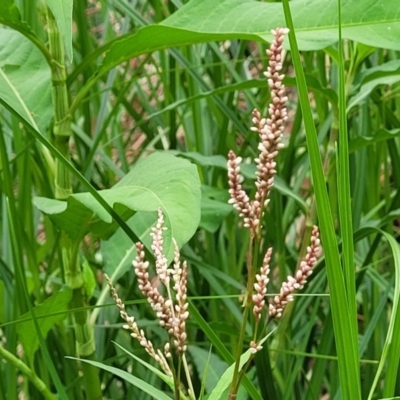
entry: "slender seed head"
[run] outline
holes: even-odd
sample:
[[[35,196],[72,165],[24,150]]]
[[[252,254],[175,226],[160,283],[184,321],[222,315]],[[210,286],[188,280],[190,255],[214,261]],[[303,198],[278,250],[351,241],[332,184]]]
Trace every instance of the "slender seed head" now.
[[[231,197],[229,202],[237,209],[244,222],[244,226],[250,229],[250,233],[254,237],[259,233],[259,225],[262,218],[263,210],[268,206],[270,191],[273,185],[276,172],[276,164],[275,160],[282,145],[281,138],[287,117],[285,89],[283,82],[284,75],[279,73],[282,69],[282,45],[284,36],[289,32],[286,28],[278,28],[273,31],[274,39],[267,53],[269,60],[268,68],[265,74],[271,93],[271,102],[269,106],[269,118],[263,118],[257,109],[253,109],[253,124],[252,131],[258,132],[260,141],[258,146],[259,154],[255,161],[257,165],[256,180],[256,189],[255,199],[251,201],[241,186],[244,177],[240,174],[241,158],[236,156],[232,150],[228,155],[228,179],[230,188],[229,192]]]
[[[105,277],[110,288],[111,294],[120,312],[121,317],[127,322],[123,326],[123,328],[131,331],[131,336],[137,340],[140,344],[153,359],[160,365],[163,370],[168,376],[172,376],[171,370],[163,354],[155,351],[152,342],[145,337],[144,331],[139,329],[135,321],[134,317],[128,315],[125,309],[125,305],[119,297],[109,277],[105,273]]]
[[[308,277],[312,274],[313,268],[316,264],[318,254],[320,250],[320,246],[319,231],[317,226],[314,225],[311,236],[311,244],[307,249],[307,253],[303,261],[301,261],[299,268],[296,272],[294,277],[288,275],[287,281],[282,284],[279,295],[275,296],[273,300],[269,305],[269,318],[280,318],[284,309],[289,302],[293,301],[293,295],[294,291],[302,289],[306,283]]]
[[[265,304],[265,296],[267,292],[267,287],[269,280],[268,276],[270,269],[269,265],[270,263],[272,252],[272,248],[269,248],[266,253],[264,258],[263,263],[260,269],[260,273],[256,275],[256,281],[254,284],[255,293],[252,298],[254,304],[253,309],[253,313],[257,324],[260,320],[262,311]]]

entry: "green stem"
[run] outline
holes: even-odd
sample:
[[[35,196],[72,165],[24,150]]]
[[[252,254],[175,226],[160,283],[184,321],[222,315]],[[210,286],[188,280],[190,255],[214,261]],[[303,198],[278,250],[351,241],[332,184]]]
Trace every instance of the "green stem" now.
[[[172,358],[169,358],[168,360],[169,364],[172,374],[174,385],[174,396],[175,400],[180,400],[180,381],[178,377],[177,376],[177,372],[175,368],[174,362],[173,362]],[[173,342],[170,337],[169,341],[170,347],[171,349],[173,345]]]
[[[68,161],[70,160],[69,143],[71,135],[71,121],[69,111],[68,97],[66,85],[66,75],[64,59],[64,55],[62,39],[55,20],[49,9],[47,17],[48,23],[49,47],[52,58],[51,66],[52,82],[52,94],[54,113],[54,134],[55,146]],[[56,158],[55,195],[56,199],[66,199],[72,192],[70,175],[61,162]]]
[[[0,345],[0,357],[7,361],[21,371],[22,374],[26,376],[29,380],[42,395],[45,400],[55,400],[56,396],[48,389],[46,385],[28,366],[15,356]]]
[[[189,369],[185,353],[182,354],[182,359],[186,377],[187,379],[189,394],[189,398],[191,399],[195,399],[194,394],[194,390],[193,385],[192,383]]]
[[[52,59],[51,63],[52,85],[52,95],[54,111],[54,134],[55,148],[70,162],[69,142],[71,135],[71,117],[69,111],[68,93],[66,83],[66,74],[63,45],[61,35],[54,17],[49,9],[47,9],[48,32],[49,38],[49,48]],[[62,232],[61,247],[62,260],[64,267],[66,284],[73,289],[73,297],[70,304],[71,308],[81,310],[73,312],[77,352],[78,356],[87,359],[94,359],[95,348],[93,326],[88,323],[88,314],[85,310],[85,296],[83,290],[83,280],[81,268],[78,259],[78,249],[79,243],[71,241],[66,234]],[[64,164],[57,157],[55,168],[55,198],[65,200],[72,194],[71,177],[70,173]],[[102,398],[101,386],[98,369],[93,366],[84,363],[82,367],[87,400],[97,400]]]
[[[239,338],[234,371],[231,386],[229,397],[229,400],[232,400],[236,398],[238,388],[241,380],[239,372],[240,360],[243,350],[246,329],[247,323],[252,305],[252,295],[257,263],[258,263],[259,246],[258,233],[255,238],[250,236],[248,253],[247,258],[247,266],[248,274],[246,294],[244,304],[244,311],[242,323]]]
[[[88,312],[83,307],[85,306],[84,295],[82,287],[74,289],[72,299],[70,305],[72,309],[82,309],[78,311],[73,312],[77,353],[80,358],[90,360],[95,360],[94,327],[88,323]],[[101,400],[102,398],[101,384],[99,376],[98,369],[87,363],[82,363],[82,368],[84,384],[86,391],[86,398],[92,400]]]
[[[183,358],[179,357],[178,362],[177,372],[176,375],[175,394],[175,398],[176,400],[180,400],[180,387],[181,373],[182,359]]]

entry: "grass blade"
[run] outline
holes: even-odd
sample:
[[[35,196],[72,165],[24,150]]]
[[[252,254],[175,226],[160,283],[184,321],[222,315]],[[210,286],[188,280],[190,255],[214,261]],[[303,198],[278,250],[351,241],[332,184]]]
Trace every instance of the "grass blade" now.
[[[343,311],[348,309],[348,301],[344,277],[342,272],[331,210],[322,167],[322,162],[318,145],[316,131],[310,106],[305,78],[301,62],[288,0],[283,2],[287,26],[290,30],[289,37],[293,61],[298,84],[299,97],[305,123],[307,145],[310,159],[311,172],[313,181],[322,242],[326,258],[326,264],[329,287],[336,346],[338,355],[338,363],[343,399],[348,400],[354,400],[361,399],[361,392],[359,378],[348,380],[348,377],[359,377],[358,361],[355,357],[356,351],[354,347],[358,343],[354,340],[353,323],[349,314]]]

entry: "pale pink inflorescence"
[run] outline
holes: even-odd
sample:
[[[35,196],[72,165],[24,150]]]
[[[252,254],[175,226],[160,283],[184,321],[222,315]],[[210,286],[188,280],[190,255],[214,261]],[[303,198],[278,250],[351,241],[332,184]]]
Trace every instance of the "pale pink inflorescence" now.
[[[228,179],[230,187],[229,192],[231,197],[229,203],[233,205],[233,207],[239,211],[239,215],[244,218],[244,225],[249,228],[254,229],[253,222],[254,220],[252,203],[250,201],[249,197],[243,189],[241,184],[243,180],[243,177],[240,173],[240,164],[243,158],[239,157],[236,157],[235,153],[231,150],[228,154]]]
[[[272,252],[272,248],[269,248],[266,253],[264,258],[263,263],[260,269],[260,273],[256,275],[256,281],[254,284],[255,293],[252,298],[254,306],[253,309],[253,313],[257,324],[260,320],[263,308],[265,304],[265,296],[267,292],[267,285],[269,281],[268,277],[270,269],[269,265],[270,263]]]
[[[285,88],[283,81],[284,76],[281,72],[282,68],[282,45],[284,37],[289,31],[285,28],[278,28],[272,31],[274,38],[270,48],[267,52],[269,59],[268,69],[265,73],[271,92],[271,102],[269,106],[269,118],[262,118],[260,113],[256,108],[253,112],[253,125],[252,130],[258,132],[260,139],[258,149],[260,152],[259,157],[255,160],[257,165],[256,193],[254,201],[251,201],[242,188],[241,183],[243,179],[240,173],[240,164],[242,159],[236,156],[234,152],[230,151],[228,155],[228,174],[230,189],[229,191],[231,198],[229,202],[238,210],[240,215],[244,220],[244,226],[250,229],[251,235],[256,236],[262,215],[262,209],[267,206],[269,194],[274,182],[274,177],[276,173],[276,164],[275,160],[279,150],[282,146],[281,141],[284,125],[287,120],[287,114],[286,103],[288,99],[285,95]]]
[[[106,279],[110,288],[111,294],[118,308],[119,308],[121,317],[126,321],[126,325],[123,325],[123,328],[131,331],[131,336],[137,340],[140,344],[153,359],[160,365],[163,370],[167,375],[172,376],[171,370],[163,354],[160,350],[155,351],[152,343],[146,338],[143,330],[139,329],[133,317],[128,315],[125,309],[125,305],[119,297],[109,277],[105,274]]]
[[[158,219],[155,227],[151,227],[152,233],[149,234],[153,238],[153,242],[151,248],[153,251],[155,258],[156,272],[159,278],[165,285],[169,285],[169,278],[170,270],[168,270],[168,263],[167,259],[164,254],[163,249],[163,230],[165,230],[164,224],[164,220],[163,213],[160,207],[158,210]]]
[[[313,268],[317,261],[317,256],[320,250],[320,246],[319,231],[317,226],[314,226],[312,231],[311,240],[311,244],[307,248],[307,253],[305,259],[301,263],[294,277],[288,275],[287,281],[282,284],[279,295],[275,296],[273,300],[269,305],[269,318],[280,318],[284,309],[289,302],[293,301],[293,291],[302,289],[306,282],[308,277],[312,274]]]
[[[151,248],[154,253],[156,261],[156,272],[160,281],[166,286],[168,297],[166,298],[162,295],[157,287],[152,285],[148,274],[149,262],[145,260],[144,246],[141,242],[136,243],[137,254],[135,259],[132,263],[138,279],[138,286],[142,293],[146,298],[159,319],[160,325],[166,329],[173,339],[173,344],[179,353],[183,353],[187,350],[186,341],[187,337],[186,330],[186,321],[189,315],[188,309],[187,292],[187,263],[183,262],[181,266],[179,250],[177,243],[173,240],[175,248],[174,257],[174,267],[169,270],[167,259],[163,251],[163,239],[162,232],[165,231],[163,214],[160,208],[158,211],[158,219],[156,225],[152,230],[153,242]],[[169,366],[165,359],[171,357],[171,347],[170,343],[166,343],[164,347],[165,357],[159,349],[156,353],[151,343],[146,339],[142,330],[139,330],[133,318],[126,314],[124,305],[118,297],[116,292],[109,279],[106,275],[111,291],[112,295],[120,311],[121,316],[128,324],[123,327],[133,330],[131,336],[135,337],[146,350],[162,367],[164,371],[170,374]],[[175,292],[175,301],[171,297],[171,291],[169,286],[171,274],[173,281],[173,288]]]
[[[172,325],[173,317],[171,312],[170,301],[164,299],[157,287],[153,287],[149,279],[148,266],[149,268],[149,262],[144,259],[145,258],[144,247],[142,243],[138,242],[136,245],[137,255],[135,259],[132,263],[138,280],[138,286],[142,293],[147,299],[152,308],[155,312],[159,320],[161,326],[168,330],[172,329]]]
[[[182,353],[186,351],[187,348],[186,343],[187,334],[186,333],[186,321],[189,315],[187,297],[187,261],[182,262],[182,267],[180,267],[179,259],[175,255],[174,270],[174,288],[176,295],[175,315],[173,322],[173,334],[175,337],[174,344],[178,351]],[[175,253],[179,251],[177,245],[175,245]]]

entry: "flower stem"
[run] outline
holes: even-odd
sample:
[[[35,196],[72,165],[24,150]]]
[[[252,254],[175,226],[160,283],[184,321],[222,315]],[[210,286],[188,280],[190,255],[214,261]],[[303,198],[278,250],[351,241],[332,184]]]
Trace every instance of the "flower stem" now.
[[[253,303],[252,298],[253,287],[257,268],[256,267],[258,262],[259,248],[258,234],[256,238],[251,235],[249,241],[247,260],[247,277],[248,275],[246,293],[244,304],[244,310],[241,328],[240,332],[233,376],[230,391],[229,400],[235,400],[241,379],[239,372],[240,363],[240,359],[243,351],[246,328],[251,308]]]

